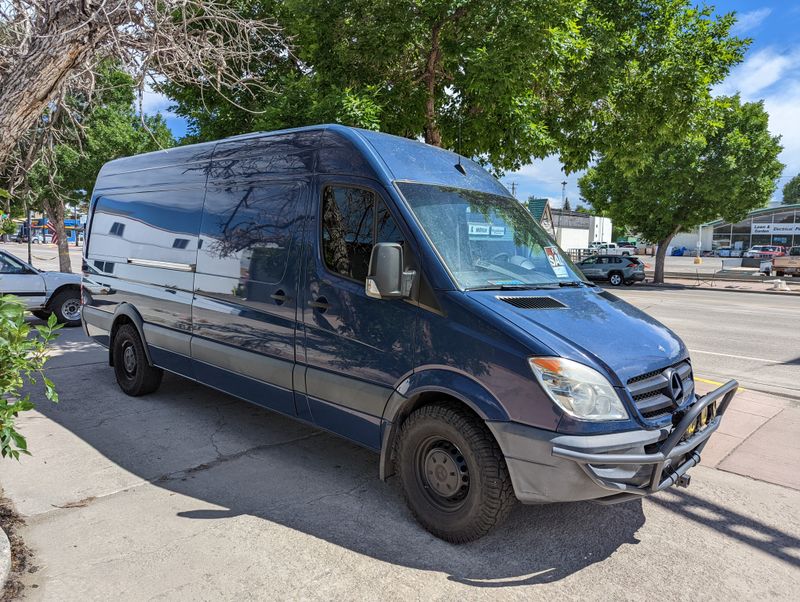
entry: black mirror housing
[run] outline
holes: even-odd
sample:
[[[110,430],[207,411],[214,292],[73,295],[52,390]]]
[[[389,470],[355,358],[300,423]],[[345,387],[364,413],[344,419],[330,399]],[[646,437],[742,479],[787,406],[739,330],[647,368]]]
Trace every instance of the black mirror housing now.
[[[374,245],[371,254],[368,273],[365,284],[365,292],[369,297],[381,299],[398,298],[406,298],[410,297],[413,281],[416,273],[411,270],[404,270],[403,246],[398,243],[381,242]]]

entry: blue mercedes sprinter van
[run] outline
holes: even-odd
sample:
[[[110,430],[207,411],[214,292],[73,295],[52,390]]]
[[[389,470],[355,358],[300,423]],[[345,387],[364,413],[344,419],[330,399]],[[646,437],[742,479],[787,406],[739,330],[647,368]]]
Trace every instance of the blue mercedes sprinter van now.
[[[92,198],[85,250],[82,317],[86,334],[109,349],[109,360],[122,391],[137,397],[157,390],[163,369],[325,429],[378,452],[380,478],[398,475],[412,513],[432,534],[454,543],[482,536],[507,515],[515,500],[531,503],[595,500],[607,503],[636,499],[674,485],[684,486],[737,388],[734,380],[702,398],[695,395],[691,360],[682,341],[666,327],[590,282],[497,180],[467,158],[411,140],[334,124],[238,137],[111,161],[101,169]]]

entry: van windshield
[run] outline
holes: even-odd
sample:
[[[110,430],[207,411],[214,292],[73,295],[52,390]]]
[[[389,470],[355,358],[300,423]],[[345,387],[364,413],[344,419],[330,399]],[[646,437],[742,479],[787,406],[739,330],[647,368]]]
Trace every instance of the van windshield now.
[[[459,286],[464,289],[534,288],[540,286],[554,286],[576,284],[584,281],[581,273],[522,205],[513,198],[457,188],[416,183],[398,182],[398,187],[425,233]]]

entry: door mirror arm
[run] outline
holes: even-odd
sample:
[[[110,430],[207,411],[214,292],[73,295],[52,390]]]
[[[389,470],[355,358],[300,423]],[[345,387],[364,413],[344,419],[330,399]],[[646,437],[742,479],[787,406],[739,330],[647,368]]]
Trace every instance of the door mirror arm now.
[[[403,246],[398,243],[381,242],[374,245],[371,253],[368,273],[365,284],[365,292],[368,297],[379,299],[401,299],[410,297],[416,272],[412,270],[404,270]]]

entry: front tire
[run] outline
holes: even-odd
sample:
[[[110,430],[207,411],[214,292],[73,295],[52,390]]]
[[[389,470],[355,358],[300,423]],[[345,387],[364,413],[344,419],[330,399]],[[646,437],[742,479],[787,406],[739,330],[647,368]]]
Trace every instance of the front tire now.
[[[58,322],[70,326],[79,326],[81,322],[81,303],[80,292],[77,290],[64,290],[56,295],[47,306],[56,316]]]
[[[481,537],[506,518],[516,502],[510,478],[503,454],[485,424],[474,414],[454,403],[425,406],[413,412],[403,424],[395,457],[397,470],[409,508],[420,524],[435,536],[452,543],[465,543]]]
[[[116,379],[123,392],[131,396],[140,396],[154,392],[160,385],[164,371],[149,364],[144,350],[144,346],[135,327],[131,324],[124,324],[119,328],[113,341],[113,360]]]
[[[623,278],[621,274],[616,272],[609,275],[609,281],[612,286],[619,286],[623,284]]]

